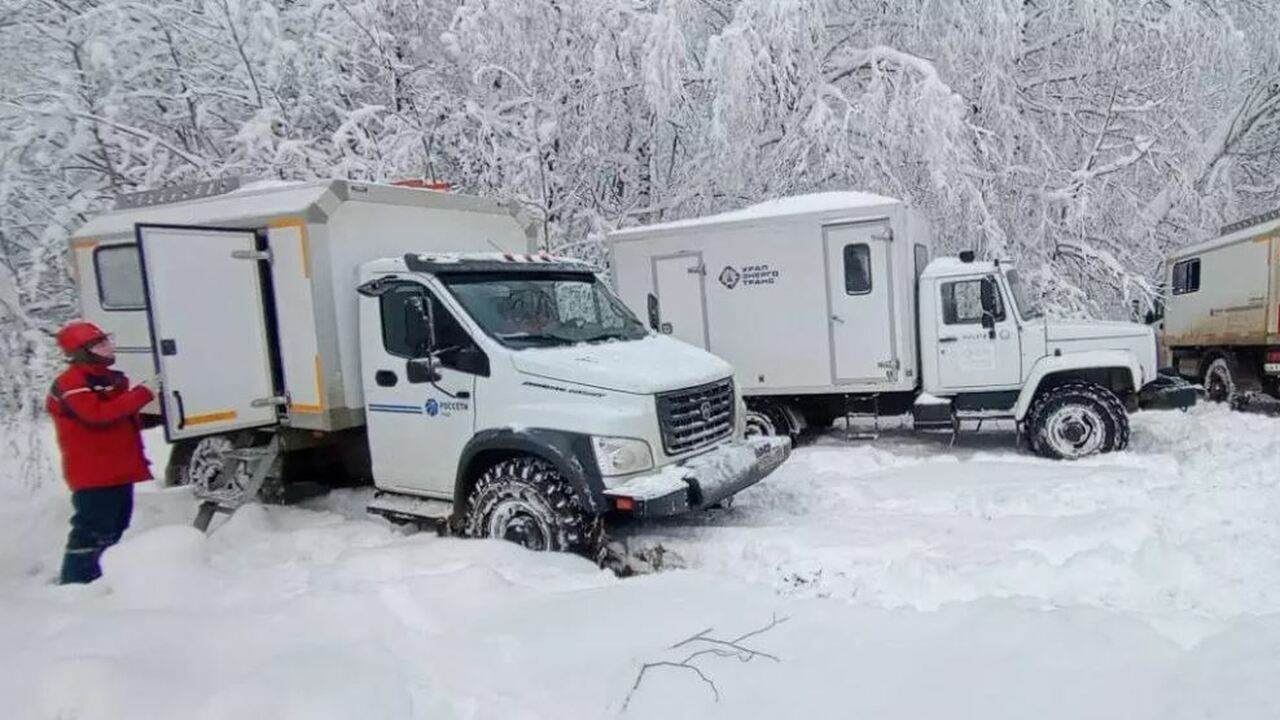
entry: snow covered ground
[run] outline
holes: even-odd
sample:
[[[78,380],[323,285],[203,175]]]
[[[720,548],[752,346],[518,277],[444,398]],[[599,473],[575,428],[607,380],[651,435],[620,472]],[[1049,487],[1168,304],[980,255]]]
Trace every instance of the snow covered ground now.
[[[530,553],[500,542],[462,541],[405,533],[362,515],[363,492],[340,492],[301,508],[248,507],[204,537],[186,527],[194,510],[186,491],[149,488],[140,493],[134,531],[106,557],[104,581],[84,588],[52,586],[65,530],[66,497],[54,488],[28,492],[10,470],[0,483],[0,693],[12,718],[593,718],[604,717],[1145,718],[1280,717],[1280,419],[1200,408],[1190,413],[1150,413],[1136,417],[1132,451],[1073,464],[1042,461],[1014,452],[1009,435],[968,436],[954,449],[942,438],[888,433],[876,443],[844,442],[837,433],[797,452],[785,467],[724,512],[619,530],[638,566],[659,557],[663,571],[621,580],[574,557]],[[739,645],[759,654],[717,643],[758,631]]]

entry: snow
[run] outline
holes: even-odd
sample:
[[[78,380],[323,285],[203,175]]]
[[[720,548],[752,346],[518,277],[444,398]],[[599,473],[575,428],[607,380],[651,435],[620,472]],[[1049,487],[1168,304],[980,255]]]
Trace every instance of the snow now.
[[[417,255],[418,261],[441,264],[482,263],[513,263],[542,265],[550,263],[558,265],[571,265],[589,269],[593,266],[580,259],[564,256],[553,256],[541,254],[512,254],[500,252],[442,252],[440,253],[423,253]]]
[[[140,487],[134,530],[104,558],[105,579],[86,587],[53,586],[68,511],[65,493],[52,486],[31,492],[5,472],[0,484],[0,680],[6,717],[146,720],[150,718],[573,718],[624,717],[1126,718],[1271,718],[1280,714],[1280,552],[1280,420],[1212,408],[1136,415],[1131,451],[1074,463],[1056,463],[1018,454],[1008,434],[967,435],[952,449],[944,438],[885,432],[876,443],[844,442],[838,432],[799,450],[772,477],[742,493],[733,509],[615,530],[631,553],[653,558],[662,546],[666,570],[623,580],[573,556],[531,553],[497,541],[465,541],[403,531],[362,513],[369,490],[342,490],[298,508],[247,506],[203,536],[187,527],[195,508],[186,490]],[[644,663],[675,662],[717,646],[695,635],[728,640],[766,627],[776,617],[781,623],[741,642],[758,653],[749,660],[705,654],[692,661],[715,686],[676,666],[653,667],[633,690]]]
[[[612,238],[622,239],[653,232],[711,226],[722,224],[847,210],[852,211],[897,204],[902,201],[870,193],[854,191],[835,191],[797,195],[769,200],[740,209],[717,214],[666,223],[630,228],[611,233]]]

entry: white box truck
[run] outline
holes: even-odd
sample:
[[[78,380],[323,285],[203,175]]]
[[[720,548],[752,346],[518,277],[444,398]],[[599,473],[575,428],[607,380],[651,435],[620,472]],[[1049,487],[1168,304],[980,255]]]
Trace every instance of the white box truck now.
[[[826,427],[839,416],[913,414],[916,427],[959,429],[962,420],[1004,418],[1015,421],[1037,453],[1067,459],[1124,448],[1128,438],[1127,407],[1193,404],[1194,389],[1167,376],[1157,377],[1156,343],[1151,328],[1132,323],[1050,321],[1043,318],[1010,263],[975,261],[971,255],[931,260],[930,224],[899,200],[859,192],[834,192],[780,199],[720,215],[616,231],[609,236],[612,268],[620,297],[653,328],[731,361],[748,405],[747,421],[752,434],[797,436],[808,427]]]
[[[1202,383],[1210,400],[1243,404],[1260,392],[1280,399],[1280,209],[1224,227],[1216,238],[1181,249],[1167,258],[1163,326],[1163,341],[1174,367],[1182,377]]]
[[[211,183],[123,198],[119,209],[91,220],[71,238],[71,265],[80,282],[83,316],[115,334],[122,369],[135,378],[158,372],[162,378],[161,402],[145,410],[174,444],[167,477],[193,484],[201,497],[231,509],[264,488],[286,488],[293,480],[371,480],[377,489],[369,509],[397,518],[445,519],[466,535],[509,538],[532,548],[583,550],[594,544],[600,518],[610,512],[642,517],[677,514],[722,502],[776,469],[789,453],[789,444],[745,439],[741,398],[729,365],[709,353],[647,331],[587,264],[528,253],[535,236],[508,206],[487,198],[339,180],[286,184]]]

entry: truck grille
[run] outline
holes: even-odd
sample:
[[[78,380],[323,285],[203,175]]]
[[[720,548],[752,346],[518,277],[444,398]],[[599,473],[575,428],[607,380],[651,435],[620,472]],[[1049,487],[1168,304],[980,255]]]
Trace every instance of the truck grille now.
[[[727,379],[706,385],[664,393],[657,394],[657,411],[665,451],[668,456],[679,455],[711,444],[732,434],[734,423],[734,396],[732,379]]]

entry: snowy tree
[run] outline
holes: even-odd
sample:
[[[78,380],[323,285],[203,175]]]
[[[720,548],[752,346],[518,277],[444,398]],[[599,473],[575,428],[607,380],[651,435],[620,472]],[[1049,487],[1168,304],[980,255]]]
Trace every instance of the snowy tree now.
[[[1276,206],[1280,132],[1280,50],[1274,40],[1280,9],[1272,0],[995,0],[979,3],[908,0],[644,0],[625,4],[587,0],[223,0],[0,0],[0,335],[7,362],[0,394],[7,410],[35,413],[53,359],[48,336],[77,307],[64,246],[70,231],[122,192],[223,175],[296,179],[336,176],[373,180],[414,177],[448,181],[458,190],[515,199],[541,224],[550,249],[602,261],[601,240],[608,229],[718,211],[781,195],[854,188],[904,198],[930,215],[942,251],[969,249],[1017,261],[1056,313],[1119,316],[1158,293],[1162,259],[1172,248],[1213,235],[1219,225]]]

